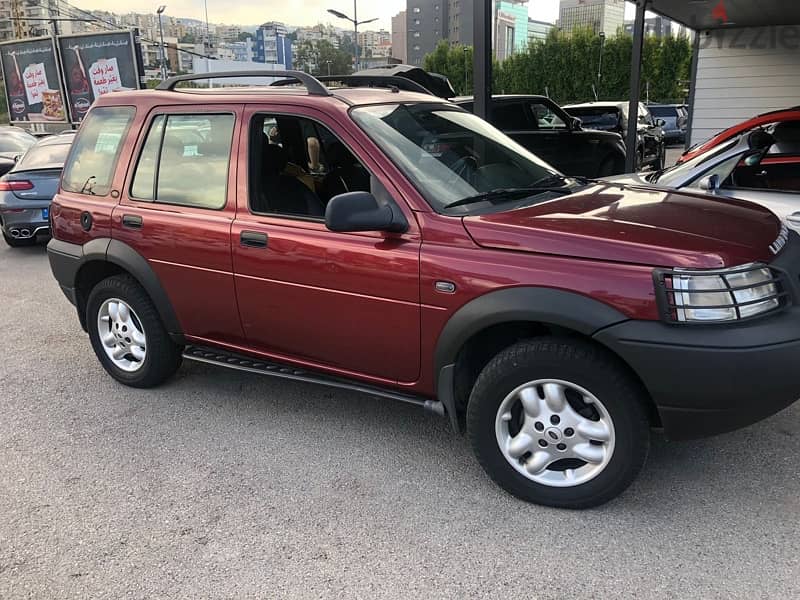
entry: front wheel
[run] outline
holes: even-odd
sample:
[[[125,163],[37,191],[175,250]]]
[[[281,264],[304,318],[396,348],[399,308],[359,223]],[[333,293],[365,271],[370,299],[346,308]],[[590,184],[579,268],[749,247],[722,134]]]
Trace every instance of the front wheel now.
[[[179,367],[182,359],[180,347],[172,342],[150,298],[136,280],[127,275],[117,275],[103,280],[92,289],[87,302],[86,320],[93,349],[104,368],[114,379],[128,386],[140,388],[152,387],[161,383],[173,374]]]
[[[501,352],[481,372],[471,394],[467,411],[467,433],[477,458],[488,475],[505,490],[526,501],[562,508],[588,508],[605,503],[623,492],[635,478],[645,462],[649,447],[649,424],[640,387],[617,362],[600,348],[579,340],[552,337],[521,342]]]

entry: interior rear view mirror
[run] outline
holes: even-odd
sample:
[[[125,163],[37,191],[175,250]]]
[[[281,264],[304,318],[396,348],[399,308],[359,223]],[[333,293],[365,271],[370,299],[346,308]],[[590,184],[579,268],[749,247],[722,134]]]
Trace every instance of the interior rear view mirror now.
[[[762,129],[756,129],[749,134],[748,139],[748,144],[751,149],[756,150],[764,149],[772,146],[775,142],[774,136]]]
[[[666,125],[666,121],[663,119],[656,119],[655,124],[660,127],[662,127]]]

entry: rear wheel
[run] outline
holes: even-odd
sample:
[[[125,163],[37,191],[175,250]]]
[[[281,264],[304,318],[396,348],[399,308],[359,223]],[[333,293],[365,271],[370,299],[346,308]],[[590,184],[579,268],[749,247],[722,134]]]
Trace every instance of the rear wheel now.
[[[103,280],[92,289],[88,299],[86,320],[93,349],[106,371],[119,382],[134,387],[144,388],[158,385],[171,376],[181,364],[181,349],[172,341],[162,323],[155,307],[145,291],[131,276],[118,275]]]
[[[644,464],[649,448],[649,424],[640,388],[617,362],[600,348],[581,341],[564,338],[543,338],[519,343],[498,354],[482,371],[472,391],[467,412],[467,432],[477,458],[490,477],[508,492],[526,501],[563,508],[586,508],[602,504],[617,496],[629,486]]]
[[[602,162],[598,170],[597,177],[606,177],[624,173],[624,158],[612,156],[607,156]]]

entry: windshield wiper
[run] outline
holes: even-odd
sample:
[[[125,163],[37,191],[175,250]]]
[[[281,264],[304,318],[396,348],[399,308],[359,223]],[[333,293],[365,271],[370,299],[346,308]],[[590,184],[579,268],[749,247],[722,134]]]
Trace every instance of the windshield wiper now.
[[[514,188],[500,188],[460,199],[443,206],[444,210],[484,201],[488,201],[508,199],[515,197],[522,197],[539,193],[550,192],[563,194],[567,195],[572,193],[572,189],[565,187],[548,187],[537,185],[537,186]]]
[[[566,177],[560,174],[556,173],[551,173],[551,174],[542,178],[538,180],[532,184],[532,188],[557,186],[560,184],[561,186],[566,185]]]

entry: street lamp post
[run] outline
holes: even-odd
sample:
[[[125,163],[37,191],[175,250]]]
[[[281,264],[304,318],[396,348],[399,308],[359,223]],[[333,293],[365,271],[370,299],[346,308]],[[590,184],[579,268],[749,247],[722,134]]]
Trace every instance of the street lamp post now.
[[[162,80],[167,79],[167,71],[165,55],[164,40],[162,18],[163,13],[166,9],[166,5],[160,5],[157,10],[158,19],[159,23],[160,45],[160,54],[161,72]]]
[[[599,32],[600,43],[600,47],[598,67],[597,78],[598,84],[598,88],[602,77],[602,63],[604,46],[606,35],[604,31]]]
[[[327,74],[330,78],[331,74],[331,66],[332,60],[326,60],[327,68]]]
[[[354,17],[352,18],[341,12],[333,9],[328,9],[327,12],[338,18],[344,19],[352,23],[354,28],[354,34],[355,38],[354,42],[355,48],[354,52],[355,66],[357,71],[360,68],[358,34],[358,26],[379,20],[375,18],[362,21],[357,21],[357,0],[354,0]]]

